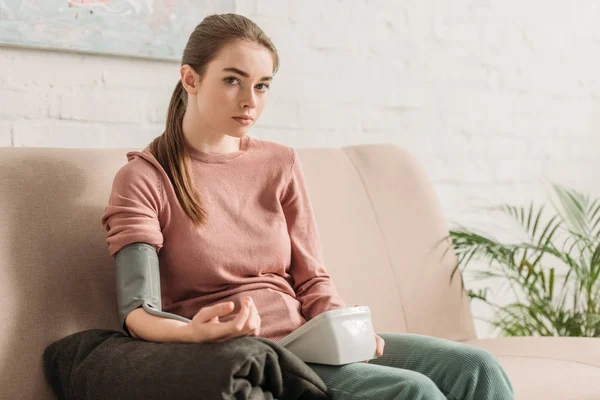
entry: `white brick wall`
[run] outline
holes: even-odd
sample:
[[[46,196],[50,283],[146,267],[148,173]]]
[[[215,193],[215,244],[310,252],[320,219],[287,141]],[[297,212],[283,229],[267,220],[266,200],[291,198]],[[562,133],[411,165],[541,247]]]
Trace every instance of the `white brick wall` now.
[[[275,79],[265,111],[251,135],[296,146],[340,146],[360,143],[391,142],[408,148],[420,160],[434,182],[448,220],[464,222],[473,217],[469,211],[476,206],[507,202],[518,204],[545,199],[541,179],[556,181],[598,196],[599,166],[597,151],[600,144],[600,4],[594,0],[582,0],[572,3],[556,0],[515,0],[461,1],[385,0],[320,1],[238,0],[236,11],[253,19],[272,37],[281,55],[281,68]],[[178,78],[179,63],[0,47],[0,146],[95,147],[142,147],[163,130],[169,97]],[[489,335],[489,325],[479,321],[476,326],[481,337]],[[489,317],[489,311],[474,302],[474,314]]]

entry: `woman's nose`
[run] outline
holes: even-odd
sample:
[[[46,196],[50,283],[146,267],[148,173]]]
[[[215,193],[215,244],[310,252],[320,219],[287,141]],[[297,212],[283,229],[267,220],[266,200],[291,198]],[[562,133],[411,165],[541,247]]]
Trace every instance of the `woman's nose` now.
[[[241,103],[242,107],[247,106],[251,108],[255,108],[257,103],[256,96],[251,90],[250,92],[246,92],[242,97]]]

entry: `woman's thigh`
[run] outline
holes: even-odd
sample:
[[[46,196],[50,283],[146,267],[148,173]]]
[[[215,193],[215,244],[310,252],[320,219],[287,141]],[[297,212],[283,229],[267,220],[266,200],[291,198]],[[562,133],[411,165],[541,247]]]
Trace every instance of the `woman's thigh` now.
[[[512,383],[506,373],[492,354],[480,348],[454,341],[425,335],[391,332],[377,334],[385,340],[384,353],[381,357],[369,361],[370,365],[393,367],[416,372],[427,376],[448,398],[457,399],[495,399],[502,400],[514,398]]]
[[[355,363],[338,366],[327,365],[311,363],[307,363],[321,378],[326,385],[330,395],[335,400],[427,400],[447,400],[446,396],[439,390],[431,379],[424,375],[414,371],[366,363]]]

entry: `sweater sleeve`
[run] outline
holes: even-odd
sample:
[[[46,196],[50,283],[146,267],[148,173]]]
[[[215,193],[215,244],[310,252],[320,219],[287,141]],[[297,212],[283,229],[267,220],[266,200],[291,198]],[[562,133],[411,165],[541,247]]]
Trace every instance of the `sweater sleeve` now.
[[[302,313],[308,321],[323,312],[333,309],[348,307],[338,294],[335,286],[324,266],[320,239],[303,171],[297,151],[293,149],[294,159],[291,172],[291,178],[281,200],[282,207],[286,218],[291,245],[291,263],[289,272],[293,279],[293,286],[297,299],[302,303]]]
[[[162,194],[158,172],[151,165],[142,159],[135,158],[118,170],[114,178],[109,200],[101,219],[102,224],[107,233],[106,238],[110,255],[114,256],[122,247],[135,242],[144,242],[155,246],[158,253],[163,245],[163,238],[160,226],[159,217],[162,201]]]

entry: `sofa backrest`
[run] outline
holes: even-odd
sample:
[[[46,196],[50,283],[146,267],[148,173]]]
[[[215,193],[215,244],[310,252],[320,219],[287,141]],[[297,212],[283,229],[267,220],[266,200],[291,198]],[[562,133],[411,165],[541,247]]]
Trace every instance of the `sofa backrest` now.
[[[0,377],[0,398],[55,399],[43,376],[42,355],[47,345],[72,333],[94,328],[119,330],[115,287],[114,260],[109,255],[100,218],[106,205],[115,173],[126,161],[125,153],[132,149],[0,148]],[[449,279],[456,259],[447,242],[434,246],[448,233],[435,192],[425,173],[413,157],[400,147],[383,143],[335,148],[299,148],[298,152],[301,158],[322,242],[326,267],[340,294],[350,304],[369,305],[375,330],[417,333],[457,340],[476,338],[468,297],[461,287],[460,272]]]

